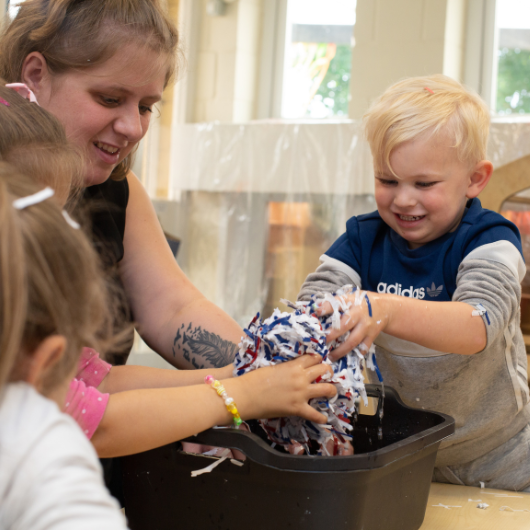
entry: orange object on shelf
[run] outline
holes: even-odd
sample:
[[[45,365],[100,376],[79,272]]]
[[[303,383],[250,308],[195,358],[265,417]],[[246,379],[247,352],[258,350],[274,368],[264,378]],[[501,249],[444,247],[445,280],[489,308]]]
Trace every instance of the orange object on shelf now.
[[[530,210],[526,211],[502,210],[500,213],[507,219],[517,225],[521,234],[530,235]]]

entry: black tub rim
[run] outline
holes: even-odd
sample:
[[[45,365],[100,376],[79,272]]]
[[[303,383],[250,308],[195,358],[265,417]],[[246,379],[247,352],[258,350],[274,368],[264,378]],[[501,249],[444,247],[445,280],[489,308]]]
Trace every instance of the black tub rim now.
[[[421,412],[438,416],[441,420],[439,424],[379,449],[366,453],[347,456],[323,456],[293,455],[281,453],[273,449],[263,440],[255,434],[230,428],[212,428],[182,441],[186,442],[237,449],[244,453],[246,457],[260,465],[285,471],[328,472],[339,472],[358,471],[382,468],[424,449],[436,444],[440,444],[443,440],[453,434],[455,430],[455,420],[450,416],[440,412],[421,409]],[[420,410],[405,405],[396,391],[390,387],[385,387],[385,396],[395,399],[401,407],[411,410]],[[368,397],[381,398],[381,389],[380,385],[368,384],[366,388]]]

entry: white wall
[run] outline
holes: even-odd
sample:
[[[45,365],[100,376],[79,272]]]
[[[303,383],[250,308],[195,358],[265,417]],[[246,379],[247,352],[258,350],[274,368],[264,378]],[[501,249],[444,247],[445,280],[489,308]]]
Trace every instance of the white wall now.
[[[239,122],[251,120],[255,117],[257,86],[257,76],[260,49],[262,0],[239,0],[228,5],[224,16],[210,17],[206,12],[207,0],[194,0],[201,2],[200,19],[200,34],[197,53],[197,64],[188,66],[196,69],[196,95],[193,121],[200,122],[217,120],[227,122]]]
[[[352,54],[352,64],[350,118],[360,118],[368,107],[371,101],[381,93],[391,84],[405,77],[443,73],[461,79],[463,71],[464,39],[466,0],[357,0],[357,18],[354,31],[355,45]]]

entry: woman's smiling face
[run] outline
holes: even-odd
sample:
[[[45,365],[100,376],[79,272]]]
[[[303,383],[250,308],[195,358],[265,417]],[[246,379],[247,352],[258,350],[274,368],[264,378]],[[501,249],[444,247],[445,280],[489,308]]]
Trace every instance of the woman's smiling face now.
[[[58,118],[65,128],[68,139],[82,150],[85,157],[85,186],[91,186],[106,181],[115,167],[129,155],[147,131],[153,107],[161,99],[166,77],[165,58],[144,47],[131,45],[122,49],[104,63],[84,70],[71,70],[61,74],[43,76],[41,83],[34,88],[39,104]]]

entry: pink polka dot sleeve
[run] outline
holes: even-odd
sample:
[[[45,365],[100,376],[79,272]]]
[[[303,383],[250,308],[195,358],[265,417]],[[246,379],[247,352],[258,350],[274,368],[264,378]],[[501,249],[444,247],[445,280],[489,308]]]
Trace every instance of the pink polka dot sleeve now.
[[[70,382],[65,405],[63,411],[70,415],[78,424],[89,439],[91,438],[99,425],[104,415],[109,398],[109,394],[103,394],[94,387],[88,386],[82,381],[74,379]]]
[[[94,387],[98,387],[109,372],[112,366],[101,359],[96,351],[90,348],[83,348],[83,350],[79,362],[76,377],[79,381],[83,381],[87,386]]]
[[[79,363],[76,378],[71,381],[63,411],[70,415],[79,425],[87,437],[90,439],[96,430],[104,415],[109,398],[109,394],[104,394],[98,391],[97,388],[111,369],[111,365],[99,358],[99,354],[91,348],[84,348]]]

